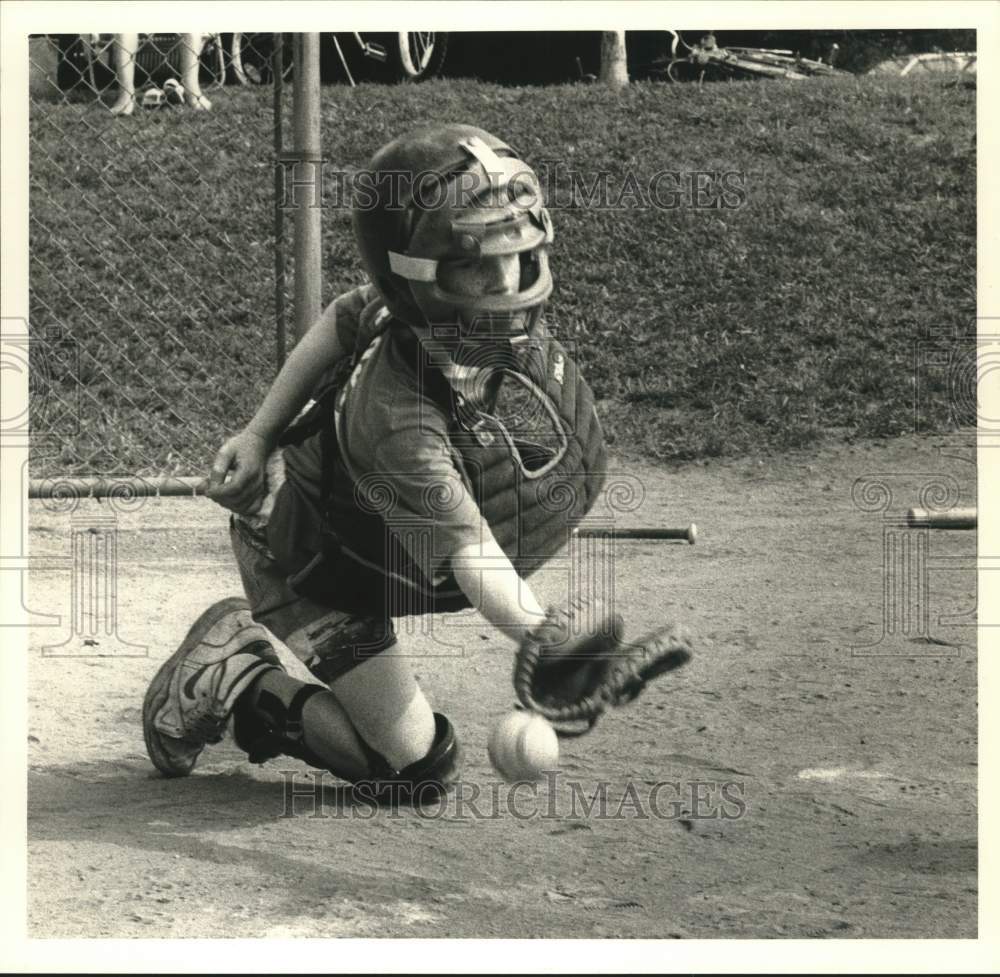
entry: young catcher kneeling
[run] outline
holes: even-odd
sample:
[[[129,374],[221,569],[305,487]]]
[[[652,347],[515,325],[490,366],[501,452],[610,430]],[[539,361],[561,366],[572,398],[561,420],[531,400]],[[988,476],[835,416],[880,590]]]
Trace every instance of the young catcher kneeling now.
[[[690,651],[684,636],[663,632],[636,646],[622,644],[620,618],[573,601],[563,610],[544,611],[524,579],[566,545],[571,530],[592,507],[604,481],[605,451],[591,392],[563,347],[546,333],[541,312],[553,288],[547,252],[554,235],[535,172],[508,145],[480,128],[442,124],[405,134],[382,148],[356,182],[352,227],[370,283],[337,298],[295,347],[250,424],[221,447],[212,469],[209,495],[232,512],[231,536],[247,599],[224,599],[206,610],[152,681],[142,710],[147,748],[155,766],[169,777],[190,774],[204,745],[220,741],[231,718],[234,740],[253,762],[290,755],[354,783],[367,782],[405,798],[446,789],[458,776],[458,740],[450,720],[432,709],[396,639],[393,617],[475,608],[518,647],[514,686],[521,703],[555,721],[594,720],[607,707],[635,698],[648,679],[686,662]],[[272,635],[286,643],[321,684],[305,684],[286,673],[272,647]]]

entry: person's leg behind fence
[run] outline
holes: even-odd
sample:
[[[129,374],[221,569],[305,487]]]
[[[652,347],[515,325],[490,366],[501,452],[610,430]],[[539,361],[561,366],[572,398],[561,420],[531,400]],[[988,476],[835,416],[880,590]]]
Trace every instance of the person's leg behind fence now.
[[[118,95],[110,110],[115,115],[132,115],[135,109],[135,88],[134,81],[136,57],[138,46],[138,33],[124,33],[115,35],[111,46],[112,56],[112,66],[115,73]]]
[[[181,51],[180,55],[181,69],[181,84],[184,89],[184,96],[186,104],[193,109],[206,111],[211,109],[212,103],[201,91],[199,76],[199,71],[201,54],[207,35],[199,33],[181,35]]]

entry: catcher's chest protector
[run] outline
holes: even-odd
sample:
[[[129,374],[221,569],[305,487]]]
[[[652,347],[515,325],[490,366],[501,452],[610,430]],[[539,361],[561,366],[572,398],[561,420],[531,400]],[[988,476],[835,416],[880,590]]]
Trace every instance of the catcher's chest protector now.
[[[472,425],[453,422],[449,438],[460,459],[465,481],[497,541],[523,577],[535,571],[567,543],[570,530],[591,510],[604,482],[606,463],[604,441],[591,390],[567,352],[554,338],[542,339],[538,359],[544,371],[544,387],[525,374],[506,372],[495,409],[480,413]],[[531,370],[538,380],[541,371]]]
[[[568,542],[570,531],[593,506],[605,480],[606,461],[604,441],[591,390],[566,351],[554,338],[541,339],[532,376],[507,372],[494,408],[488,413],[465,409],[457,418],[450,387],[439,373],[428,377],[428,392],[451,418],[449,433],[455,463],[497,541],[522,577],[536,571]],[[349,587],[355,602],[371,587],[373,565],[387,556],[396,585],[426,595],[431,592],[437,610],[455,610],[469,605],[452,576],[434,585],[421,577],[394,539],[387,539],[382,518],[359,507],[356,486],[340,458],[332,417],[327,417],[323,453],[326,533],[338,553],[328,552],[328,563],[340,565],[325,584],[321,575],[314,577],[314,590],[303,577],[297,590],[317,598],[320,588],[342,592]],[[360,312],[353,371],[347,383],[363,382],[363,364],[377,344],[386,340],[387,319],[377,301]],[[390,610],[394,617],[421,611],[405,599]]]

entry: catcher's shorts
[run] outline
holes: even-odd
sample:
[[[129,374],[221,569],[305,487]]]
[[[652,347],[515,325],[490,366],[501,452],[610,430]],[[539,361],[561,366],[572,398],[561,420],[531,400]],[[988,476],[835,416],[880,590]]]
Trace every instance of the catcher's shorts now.
[[[235,515],[230,522],[230,535],[246,596],[255,620],[288,646],[313,674],[328,684],[363,662],[392,646],[396,641],[391,621],[378,621],[320,605],[296,594],[288,584],[285,576],[269,552],[263,531]]]

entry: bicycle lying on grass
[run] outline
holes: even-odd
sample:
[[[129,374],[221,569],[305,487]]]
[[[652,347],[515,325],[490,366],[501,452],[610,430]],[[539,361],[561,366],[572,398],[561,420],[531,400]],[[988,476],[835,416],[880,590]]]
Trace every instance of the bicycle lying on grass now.
[[[669,56],[652,61],[648,70],[652,76],[665,77],[674,82],[697,80],[699,84],[705,80],[764,78],[778,78],[801,80],[817,76],[844,76],[849,73],[834,67],[832,63],[808,59],[790,50],[737,47],[719,47],[713,34],[706,34],[694,45],[689,45],[677,31],[669,30],[672,39]],[[835,59],[838,47],[835,43],[831,48],[830,62]]]

